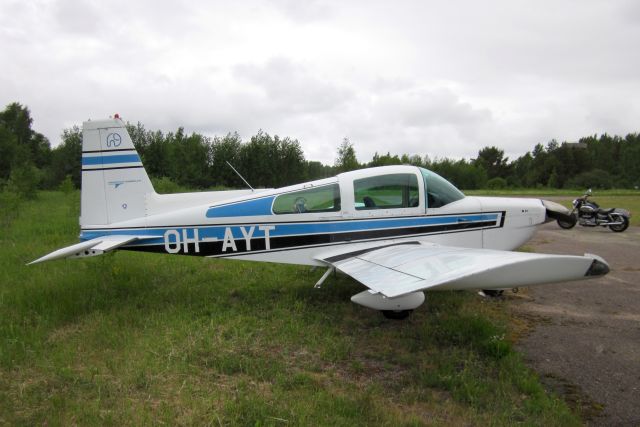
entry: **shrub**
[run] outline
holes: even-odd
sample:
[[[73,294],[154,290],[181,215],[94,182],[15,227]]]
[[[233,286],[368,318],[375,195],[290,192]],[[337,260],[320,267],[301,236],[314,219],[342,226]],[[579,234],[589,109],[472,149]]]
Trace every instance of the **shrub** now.
[[[12,221],[18,214],[19,209],[20,205],[20,196],[14,192],[9,190],[0,191],[0,226],[4,227],[9,225]]]
[[[159,178],[152,178],[152,183],[155,191],[160,194],[167,194],[185,192],[187,191],[184,188],[167,177],[163,177]]]
[[[30,199],[35,199],[37,195],[37,191],[41,178],[41,171],[31,164],[27,163],[20,166],[15,167],[12,169],[8,185],[8,189],[23,198]]]
[[[572,188],[592,188],[607,189],[612,187],[612,179],[609,173],[601,169],[595,169],[581,173],[577,175],[568,181],[567,187]]]
[[[498,177],[496,177],[489,180],[488,180],[486,185],[488,189],[503,189],[507,187],[507,182],[504,178]]]
[[[66,175],[65,179],[59,184],[58,189],[58,190],[63,192],[64,194],[68,194],[74,191],[75,187],[71,175]]]

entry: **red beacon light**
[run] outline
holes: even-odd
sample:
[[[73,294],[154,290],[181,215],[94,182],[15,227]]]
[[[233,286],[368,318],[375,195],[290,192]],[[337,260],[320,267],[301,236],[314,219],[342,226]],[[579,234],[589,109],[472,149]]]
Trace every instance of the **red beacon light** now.
[[[115,119],[120,119],[120,116],[117,112],[114,116]]]

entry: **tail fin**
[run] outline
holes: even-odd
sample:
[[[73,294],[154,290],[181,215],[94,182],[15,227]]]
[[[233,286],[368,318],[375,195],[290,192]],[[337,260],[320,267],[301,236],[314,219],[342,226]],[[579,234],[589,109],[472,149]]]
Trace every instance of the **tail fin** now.
[[[116,117],[115,119],[83,122],[82,168],[81,209],[80,227],[99,225],[105,225],[145,216],[145,206],[148,195],[155,193],[145,169],[122,120]]]

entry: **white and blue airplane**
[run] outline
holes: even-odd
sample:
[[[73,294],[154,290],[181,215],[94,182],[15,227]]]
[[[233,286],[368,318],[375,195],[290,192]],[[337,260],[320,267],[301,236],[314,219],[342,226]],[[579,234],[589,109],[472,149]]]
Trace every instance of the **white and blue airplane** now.
[[[317,287],[336,269],[354,278],[369,289],[351,297],[353,302],[381,311],[388,317],[403,318],[425,301],[424,290],[502,289],[603,276],[609,272],[607,262],[595,255],[574,256],[513,252],[532,236],[537,225],[569,213],[562,205],[536,199],[479,197],[466,196],[453,185],[435,173],[415,166],[388,166],[351,171],[329,178],[276,189],[257,189],[160,195],[156,193],[122,120],[117,118],[83,123],[80,243],[57,250],[32,262],[37,263],[54,259],[96,256],[116,249],[328,267]]]

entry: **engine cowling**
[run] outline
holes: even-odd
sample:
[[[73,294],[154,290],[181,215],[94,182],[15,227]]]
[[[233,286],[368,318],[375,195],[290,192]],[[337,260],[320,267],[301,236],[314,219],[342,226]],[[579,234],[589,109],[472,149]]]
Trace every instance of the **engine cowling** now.
[[[414,292],[393,298],[388,298],[378,293],[374,294],[368,291],[363,291],[351,297],[351,301],[357,304],[377,310],[388,311],[396,311],[413,310],[425,302],[425,296],[423,292]]]
[[[575,220],[572,215],[570,210],[558,203],[546,200],[540,200],[546,209],[546,222],[557,220],[570,222]]]

